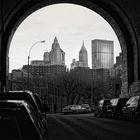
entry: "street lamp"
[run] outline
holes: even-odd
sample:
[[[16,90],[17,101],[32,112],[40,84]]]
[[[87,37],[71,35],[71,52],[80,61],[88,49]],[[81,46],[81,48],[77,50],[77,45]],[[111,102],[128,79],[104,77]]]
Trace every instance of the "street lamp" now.
[[[27,75],[28,79],[28,84],[27,82],[28,86],[28,91],[29,89],[29,64],[30,54],[33,47],[37,44],[41,43],[45,43],[45,40],[41,40],[43,41],[38,41],[33,44],[30,48],[28,56],[28,77]]]

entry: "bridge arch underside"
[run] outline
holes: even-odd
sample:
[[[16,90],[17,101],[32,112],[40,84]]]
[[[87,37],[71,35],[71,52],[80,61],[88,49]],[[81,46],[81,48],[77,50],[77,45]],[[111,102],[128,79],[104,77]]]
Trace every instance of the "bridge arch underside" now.
[[[135,91],[134,95],[135,94],[139,94],[140,89],[137,87],[139,87],[140,73],[139,55],[138,36],[135,31],[135,29],[129,18],[128,14],[126,12],[120,5],[120,3],[115,2],[112,0],[105,1],[103,0],[70,0],[36,0],[32,1],[26,0],[18,2],[18,0],[13,0],[3,3],[4,7],[3,9],[4,13],[3,19],[4,19],[3,25],[4,25],[3,35],[1,38],[2,42],[1,47],[1,60],[2,60],[0,64],[1,72],[1,78],[2,86],[3,84],[6,88],[6,82],[8,71],[8,56],[10,44],[11,40],[16,29],[25,18],[32,13],[37,10],[45,6],[56,4],[64,3],[75,4],[83,6],[88,8],[96,12],[100,15],[111,25],[115,32],[117,36],[121,46],[123,59],[122,86],[121,96],[131,96],[134,94],[131,92]]]

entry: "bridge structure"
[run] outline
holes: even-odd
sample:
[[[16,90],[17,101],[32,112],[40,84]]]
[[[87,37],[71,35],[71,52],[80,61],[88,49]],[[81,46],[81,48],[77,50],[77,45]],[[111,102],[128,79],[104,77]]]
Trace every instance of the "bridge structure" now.
[[[140,10],[139,6],[140,4],[139,0],[133,0],[133,2],[130,0],[74,0],[10,0],[12,1],[6,0],[0,0],[0,81],[1,91],[6,90],[6,83],[9,71],[8,70],[8,57],[9,53],[10,43],[15,32],[18,27],[22,22],[25,18],[40,8],[54,4],[67,3],[71,4],[75,4],[86,7],[92,10],[102,16],[111,26],[114,30],[119,40],[122,51],[122,62],[123,60],[122,67],[123,68],[122,75],[122,83],[121,96],[127,96],[140,95]]]

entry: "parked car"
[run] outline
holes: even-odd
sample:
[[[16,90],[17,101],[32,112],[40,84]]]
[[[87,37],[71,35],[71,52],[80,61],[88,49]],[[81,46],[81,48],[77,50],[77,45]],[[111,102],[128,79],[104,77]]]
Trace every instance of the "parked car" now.
[[[5,140],[29,140],[27,139],[34,140],[47,140],[47,132],[46,132],[44,127],[40,120],[36,115],[34,112],[34,110],[28,103],[24,101],[6,100],[0,100],[0,138],[4,139]]]
[[[88,110],[84,107],[81,107],[81,105],[69,105],[65,107],[64,107],[62,111],[64,114],[73,113],[73,114],[80,113],[86,113],[87,111]]]
[[[105,118],[107,114],[106,110],[106,106],[109,105],[110,101],[110,99],[101,99],[98,103],[97,107],[95,109],[94,116],[100,117],[105,116]]]
[[[134,96],[130,98],[125,105],[122,110],[123,112],[123,116],[126,118],[128,118],[132,120],[133,121],[140,121],[140,96]]]
[[[7,91],[9,92],[4,92],[2,95],[1,93],[0,100],[23,100],[27,102],[32,105],[33,109],[35,110],[39,117],[42,121],[46,129],[47,132],[48,127],[47,123],[47,119],[46,114],[43,113],[41,109],[41,106],[38,104],[40,104],[38,100],[37,102],[37,98],[39,98],[38,96],[33,93],[29,91]]]
[[[91,108],[89,104],[82,104],[81,107],[86,109],[83,111],[87,112],[91,112]]]
[[[9,100],[7,99],[12,100],[24,100],[30,103],[36,111],[38,111],[41,115],[42,111],[38,103],[35,98],[35,96],[33,96],[33,93],[29,91],[25,90],[26,91],[10,91],[4,92],[2,95],[1,93],[0,100],[7,100],[5,99]]]
[[[36,105],[37,103],[38,109],[41,110],[39,111],[43,113],[43,105],[39,96],[37,93],[30,92],[30,95],[31,93],[34,98]]]
[[[112,100],[111,98],[109,105],[107,105],[107,111],[106,109],[107,113],[107,116],[113,118],[122,117],[123,111],[122,113],[122,109],[128,100],[128,98],[113,98]]]

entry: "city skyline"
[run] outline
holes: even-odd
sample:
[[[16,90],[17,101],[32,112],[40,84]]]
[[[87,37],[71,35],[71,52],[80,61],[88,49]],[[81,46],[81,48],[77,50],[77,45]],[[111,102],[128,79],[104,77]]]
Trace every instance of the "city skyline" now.
[[[72,63],[72,59],[74,58],[78,61],[78,54],[84,40],[85,48],[87,49],[88,57],[88,64],[91,69],[91,40],[98,39],[105,39],[114,41],[114,58],[119,55],[120,49],[120,45],[115,33],[109,24],[100,16],[96,13],[84,7],[76,5],[70,4],[57,4],[42,8],[32,14],[25,19],[17,29],[14,35],[10,45],[9,57],[10,61],[10,71],[13,69],[17,69],[22,67],[22,65],[27,64],[27,60],[28,54],[30,47],[37,41],[44,40],[47,42],[44,44],[39,44],[32,49],[30,61],[33,60],[43,60],[43,54],[46,50],[50,51],[55,35],[56,36],[60,45],[62,49],[66,54],[65,62],[67,67],[70,68],[70,64]]]

